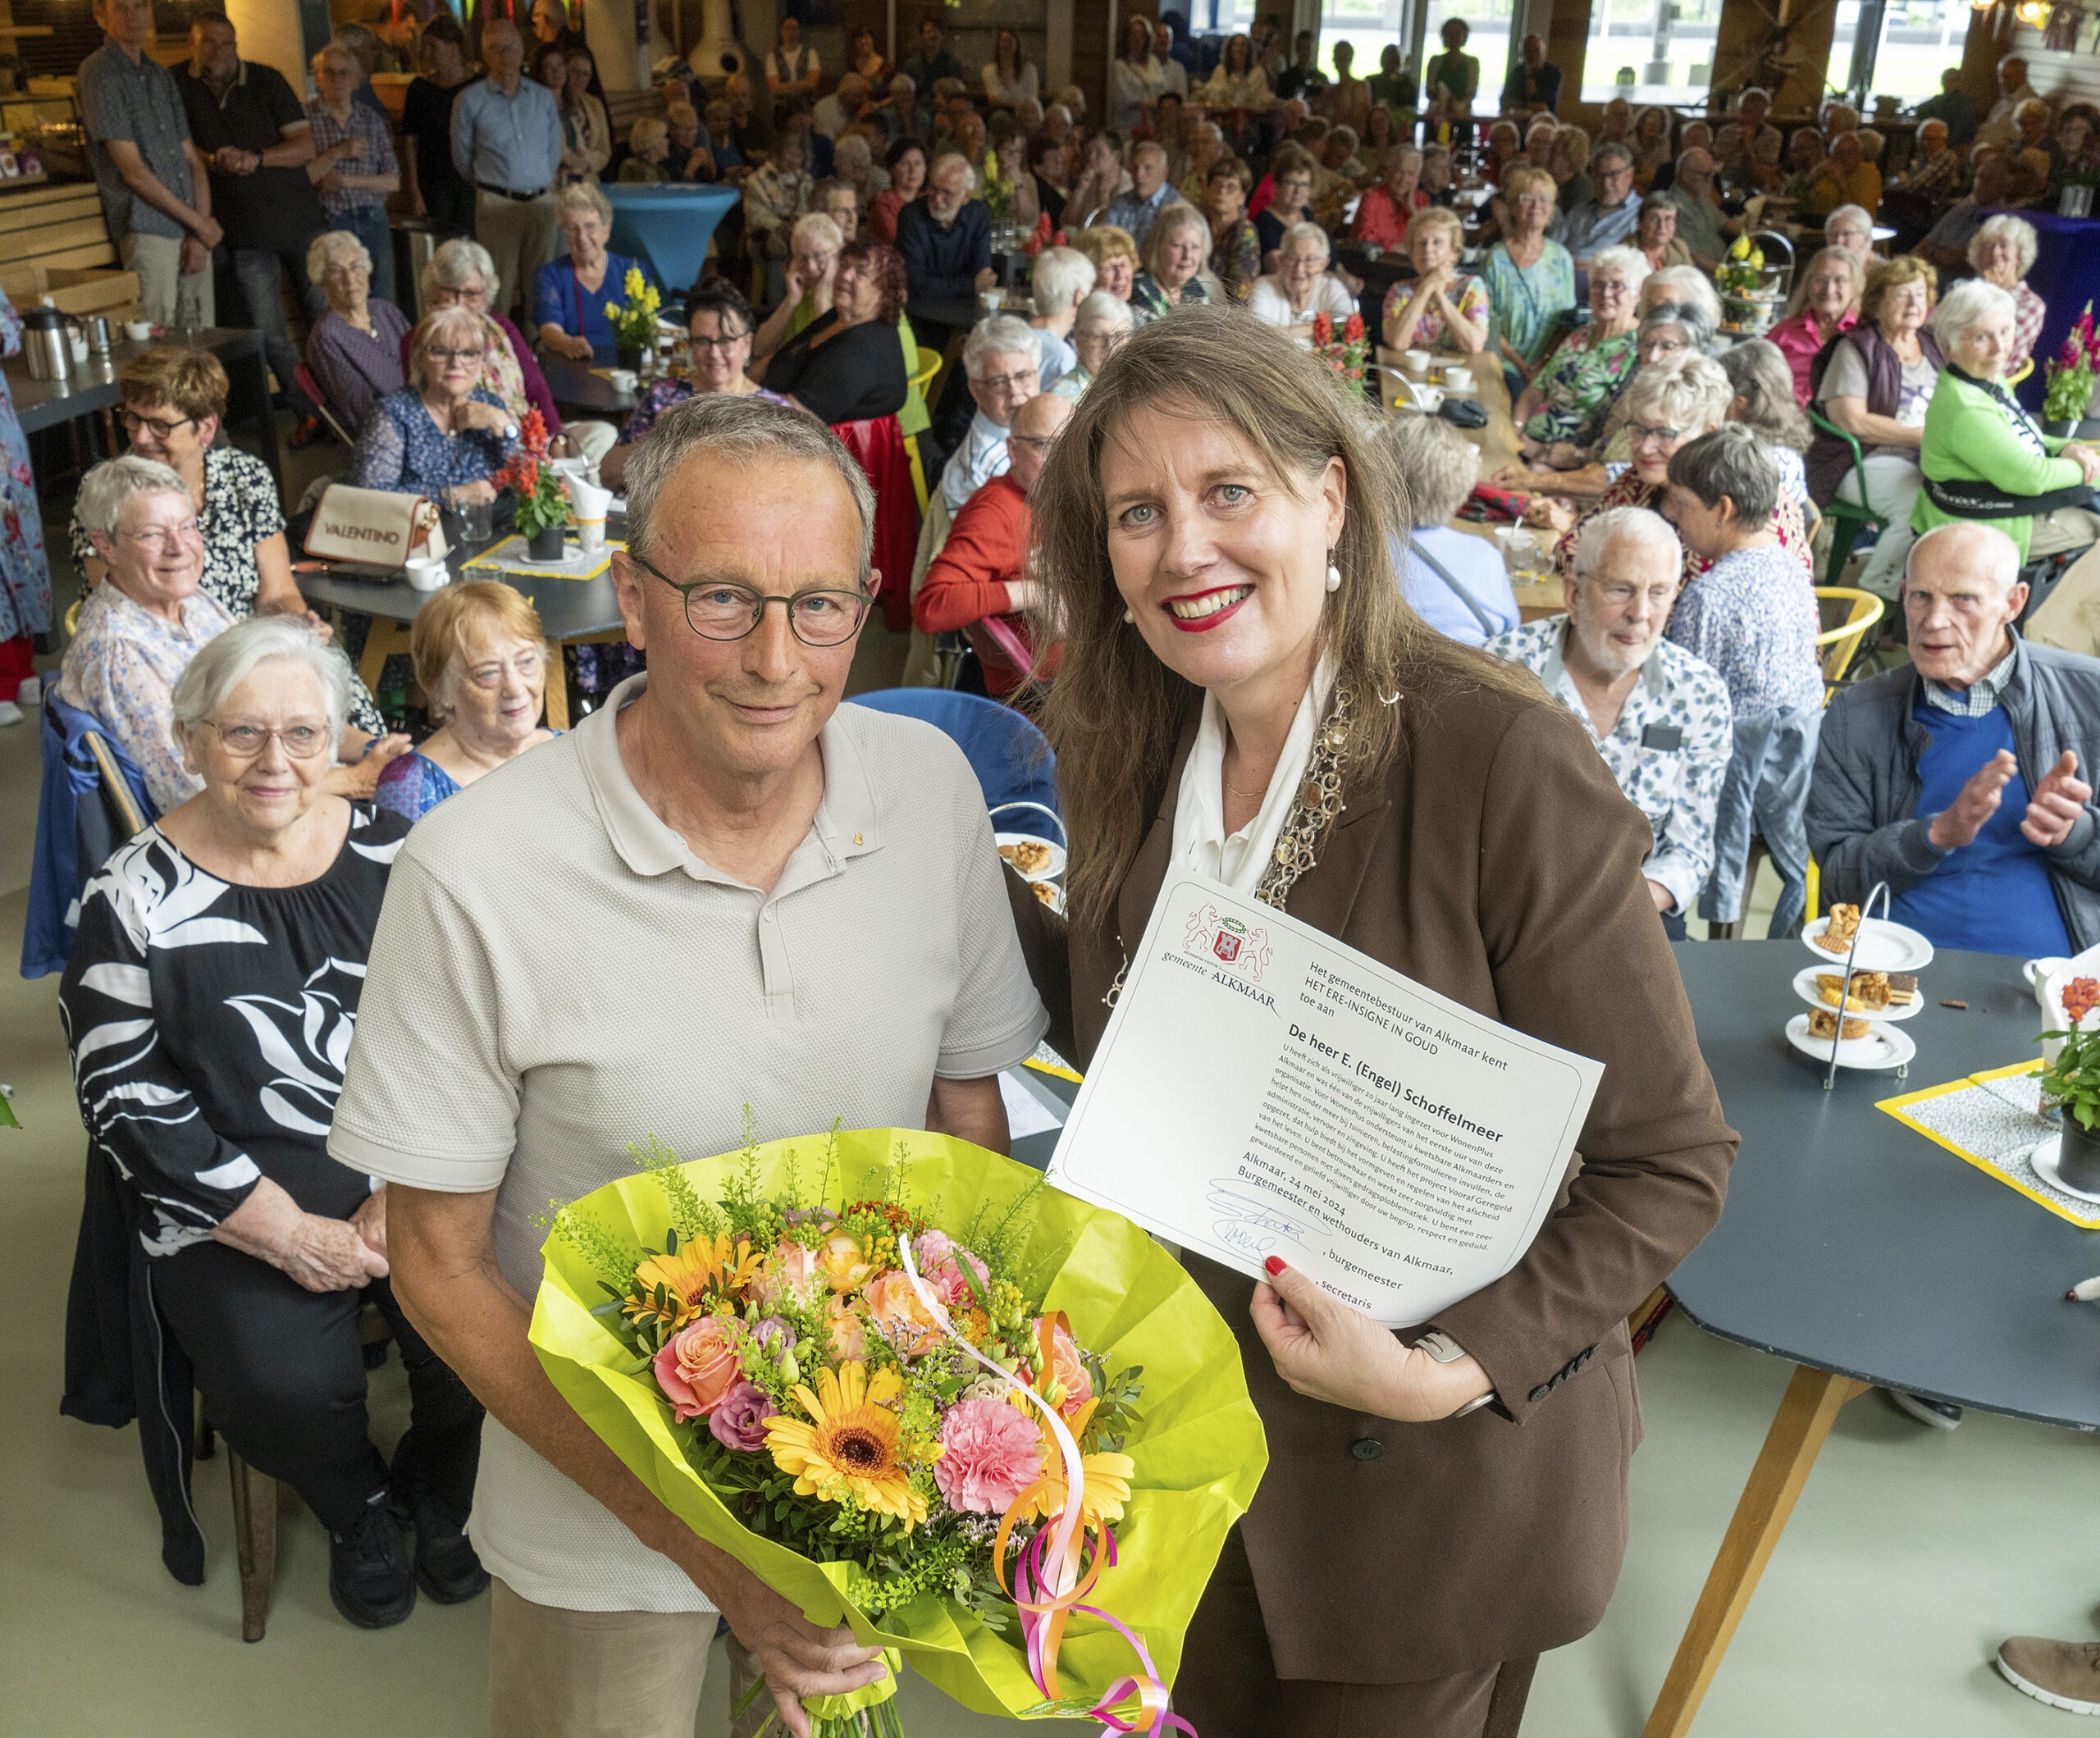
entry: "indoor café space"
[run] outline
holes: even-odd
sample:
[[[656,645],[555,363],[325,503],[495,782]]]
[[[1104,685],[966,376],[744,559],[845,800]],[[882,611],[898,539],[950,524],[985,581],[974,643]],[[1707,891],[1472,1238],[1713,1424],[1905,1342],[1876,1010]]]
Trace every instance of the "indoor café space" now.
[[[2088,0],[0,0],[0,928],[16,956],[0,981],[0,1737],[982,1738],[1010,1729],[1237,1738],[2044,1738],[2100,1702],[2100,8]]]

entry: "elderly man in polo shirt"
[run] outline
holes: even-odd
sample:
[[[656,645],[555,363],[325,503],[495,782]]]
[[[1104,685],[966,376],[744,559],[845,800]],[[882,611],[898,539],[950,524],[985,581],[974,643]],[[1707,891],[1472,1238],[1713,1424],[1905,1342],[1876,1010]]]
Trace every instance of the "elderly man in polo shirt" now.
[[[1594,194],[1554,219],[1549,235],[1568,249],[1579,270],[1587,271],[1591,257],[1600,249],[1632,239],[1638,225],[1642,199],[1634,190],[1633,166],[1630,152],[1617,142],[1608,142],[1597,148],[1590,165]]]
[[[536,80],[523,78],[523,46],[516,25],[507,19],[492,18],[483,27],[481,48],[486,76],[460,90],[453,108],[453,156],[460,176],[477,189],[475,236],[495,262],[498,282],[489,285],[488,311],[504,313],[516,299],[528,306],[539,268],[555,256],[559,239],[554,189],[563,151],[562,127],[554,95]]]
[[[203,161],[192,142],[181,98],[170,71],[144,51],[152,29],[151,0],[96,0],[93,16],[105,32],[106,42],[80,64],[75,83],[91,164],[108,231],[125,267],[139,276],[141,301],[148,318],[164,325],[212,326],[217,313],[208,259],[224,233],[212,213],[211,189]]]
[[[1663,637],[1682,581],[1682,551],[1675,531],[1660,516],[1646,509],[1622,506],[1596,515],[1586,522],[1565,586],[1566,614],[1523,625],[1487,641],[1485,650],[1530,668],[1547,691],[1582,721],[1624,794],[1650,822],[1655,844],[1642,869],[1667,934],[1684,939],[1686,917],[1713,869],[1717,805],[1732,747],[1731,707],[1725,682],[1709,664]]]
[[[792,1731],[805,1730],[798,1695],[842,1693],[880,1677],[882,1666],[843,1629],[823,1631],[665,1511],[555,1393],[526,1339],[541,1268],[536,1214],[632,1170],[628,1144],[651,1134],[692,1156],[736,1147],[748,1105],[760,1140],[830,1125],[929,1127],[1004,1151],[1008,1136],[997,1074],[1029,1055],[1048,1024],[1020,958],[979,785],[958,750],[929,726],[840,703],[860,627],[883,577],[869,568],[874,500],[860,467],[820,423],[758,397],[694,397],[661,418],[628,468],[628,545],[614,569],[629,637],[650,661],[578,728],[431,813],[403,848],[378,928],[331,1152],[389,1181],[389,1255],[396,1296],[489,1410],[470,1535],[495,1581],[491,1623],[491,1729],[506,1738],[691,1734],[718,1610],[765,1676]],[[568,965],[617,961],[619,983],[593,997]]]

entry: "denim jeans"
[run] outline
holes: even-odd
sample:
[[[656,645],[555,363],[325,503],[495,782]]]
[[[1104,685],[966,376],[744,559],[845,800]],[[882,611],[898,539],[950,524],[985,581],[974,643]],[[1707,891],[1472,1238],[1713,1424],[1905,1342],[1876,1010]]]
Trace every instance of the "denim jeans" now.
[[[1806,800],[1815,760],[1822,714],[1819,709],[1779,709],[1734,721],[1732,751],[1716,809],[1714,867],[1699,902],[1699,915],[1712,923],[1739,920],[1748,890],[1744,885],[1752,835],[1761,836],[1783,884],[1767,934],[1778,938],[1791,934],[1805,911],[1808,851],[1804,821]]]
[[[285,322],[282,284],[288,275],[309,323],[326,311],[326,302],[320,290],[307,277],[305,247],[281,250],[236,247],[229,248],[232,284],[246,308],[249,321],[260,333],[280,393],[289,395],[294,390],[294,375],[301,355]]]

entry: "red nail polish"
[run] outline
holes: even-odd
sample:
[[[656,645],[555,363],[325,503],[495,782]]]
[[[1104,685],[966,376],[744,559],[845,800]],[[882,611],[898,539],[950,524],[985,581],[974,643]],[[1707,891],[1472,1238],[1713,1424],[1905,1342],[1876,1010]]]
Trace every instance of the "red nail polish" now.
[[[1278,1275],[1285,1270],[1286,1264],[1281,1257],[1271,1256],[1265,1259],[1264,1266],[1267,1272],[1271,1275]]]

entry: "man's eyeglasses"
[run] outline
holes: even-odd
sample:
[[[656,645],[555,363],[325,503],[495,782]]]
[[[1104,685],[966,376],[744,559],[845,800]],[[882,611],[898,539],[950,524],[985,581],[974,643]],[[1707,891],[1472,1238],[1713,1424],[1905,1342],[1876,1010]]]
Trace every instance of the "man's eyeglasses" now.
[[[156,440],[164,441],[178,429],[193,423],[196,419],[190,417],[166,420],[145,416],[126,407],[118,412],[118,420],[129,436],[135,437],[141,431],[148,431]]]
[[[1008,438],[1009,445],[1018,445],[1034,449],[1046,449],[1054,443],[1055,436],[1031,437],[1010,432]]]
[[[1678,588],[1675,583],[1643,589],[1621,583],[1603,585],[1599,589],[1599,595],[1604,601],[1615,608],[1623,608],[1632,604],[1637,597],[1643,597],[1649,604],[1659,607],[1667,605],[1674,596]]]
[[[322,726],[308,723],[298,723],[275,728],[244,723],[222,726],[210,719],[197,721],[217,733],[226,752],[240,760],[251,760],[261,755],[273,737],[281,743],[288,756],[302,760],[313,758],[330,748],[329,732]]]
[[[626,558],[681,594],[689,627],[701,637],[717,641],[734,641],[747,636],[757,628],[769,604],[778,601],[785,607],[792,631],[801,642],[815,648],[833,647],[849,640],[860,627],[871,600],[864,591],[816,588],[792,595],[765,595],[733,582],[705,580],[681,584],[629,549]]]
[[[975,383],[988,391],[1012,392],[1021,390],[1039,380],[1039,370],[1031,367],[1025,371],[1003,376],[983,377]]]

